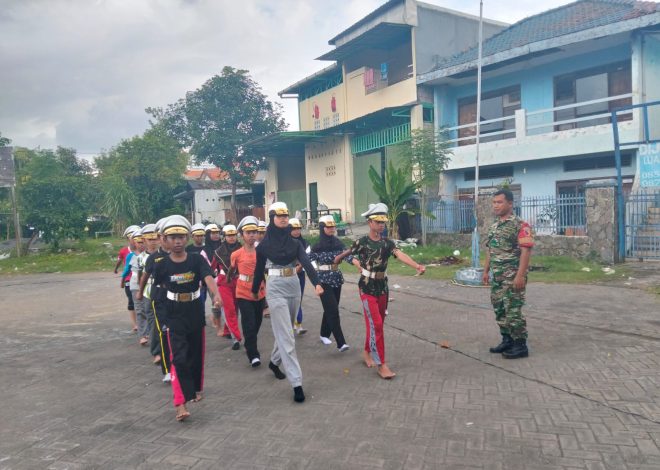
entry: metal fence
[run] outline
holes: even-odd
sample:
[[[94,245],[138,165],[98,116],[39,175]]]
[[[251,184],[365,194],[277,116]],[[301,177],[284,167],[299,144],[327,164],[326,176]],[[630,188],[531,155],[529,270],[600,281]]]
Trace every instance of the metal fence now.
[[[643,258],[660,259],[660,190],[640,189],[629,194],[626,201],[625,210],[626,256],[636,258]]]
[[[586,203],[584,195],[575,196],[560,195],[556,196],[532,197],[525,197],[514,202],[514,213],[532,225],[534,232],[539,235],[558,235],[575,236],[586,235]],[[424,216],[428,233],[468,233],[472,231],[475,223],[473,215],[474,203],[473,199],[434,198],[429,200],[428,211],[434,217]]]

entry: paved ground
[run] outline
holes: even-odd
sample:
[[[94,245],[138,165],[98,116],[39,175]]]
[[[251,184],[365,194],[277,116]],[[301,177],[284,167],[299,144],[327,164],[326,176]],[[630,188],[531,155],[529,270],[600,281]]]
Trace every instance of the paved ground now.
[[[389,362],[398,375],[393,381],[383,381],[361,364],[359,346],[365,336],[354,280],[344,288],[342,323],[352,350],[342,354],[319,343],[320,302],[308,293],[304,302],[308,335],[297,340],[308,402],[295,405],[286,381],[276,381],[266,367],[250,369],[243,351],[231,351],[229,340],[212,338],[207,345],[206,400],[191,406],[192,418],[184,423],[174,422],[169,389],[161,383],[159,373],[129,330],[123,297],[112,274],[29,276],[0,279],[0,396],[0,468],[109,468],[354,469],[358,468],[415,469],[660,469],[660,302],[649,294],[623,286],[567,286],[532,284],[528,292],[532,355],[526,360],[508,361],[487,352],[498,339],[485,289],[456,287],[448,283],[409,277],[391,279],[393,299],[385,331]],[[259,345],[265,358],[273,342],[268,320],[264,322]],[[438,347],[446,340],[451,349]]]

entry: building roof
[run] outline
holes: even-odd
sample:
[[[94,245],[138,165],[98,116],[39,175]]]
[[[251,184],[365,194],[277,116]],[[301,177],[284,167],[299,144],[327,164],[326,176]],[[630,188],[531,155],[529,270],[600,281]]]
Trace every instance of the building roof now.
[[[313,83],[325,81],[328,77],[333,75],[338,72],[341,73],[341,67],[336,62],[302,79],[286,88],[278,93],[279,96],[299,93],[300,89]]]
[[[483,46],[483,55],[484,59],[490,56],[534,43],[633,19],[660,12],[660,6],[657,2],[629,0],[578,0],[578,1],[525,18],[484,41]],[[450,57],[436,66],[432,71],[446,69],[476,61],[478,54],[478,48],[474,47],[468,50]]]
[[[214,167],[210,168],[188,168],[184,174],[184,179],[189,180],[201,180],[220,181],[226,179],[227,174],[219,168]]]

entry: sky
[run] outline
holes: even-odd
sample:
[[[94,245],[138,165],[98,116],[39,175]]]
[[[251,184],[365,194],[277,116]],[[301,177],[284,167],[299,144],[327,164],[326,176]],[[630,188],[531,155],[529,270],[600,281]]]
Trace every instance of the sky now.
[[[36,148],[73,147],[84,157],[91,157],[118,144],[121,140],[141,134],[148,126],[147,107],[163,107],[197,88],[227,65],[248,70],[270,100],[281,103],[290,130],[298,130],[296,100],[279,98],[277,92],[329,64],[314,59],[332,48],[327,41],[382,4],[383,0],[2,0],[0,11],[0,135],[12,139],[12,145]],[[570,2],[563,0],[484,0],[484,16],[509,23]],[[479,14],[479,0],[426,0],[431,3],[475,15]]]

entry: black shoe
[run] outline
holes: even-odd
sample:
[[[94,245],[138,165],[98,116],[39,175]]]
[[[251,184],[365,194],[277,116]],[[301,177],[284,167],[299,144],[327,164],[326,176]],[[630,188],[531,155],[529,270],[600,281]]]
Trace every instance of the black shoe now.
[[[513,341],[513,346],[507,350],[502,353],[502,356],[507,359],[514,359],[528,357],[528,349],[526,343],[526,339],[517,339]]]
[[[235,340],[232,346],[232,350],[239,350],[240,348],[240,342]]]
[[[301,385],[296,387],[294,387],[294,401],[300,403],[301,403],[305,401],[305,396]]]
[[[507,334],[503,334],[502,337],[502,342],[498,345],[489,349],[490,353],[502,353],[509,350],[513,345],[513,340],[511,336]]]
[[[250,361],[251,363],[251,367],[255,368],[260,366],[261,364],[260,358],[256,357]]]
[[[268,366],[269,368],[274,374],[277,379],[282,380],[286,378],[286,375],[282,372],[278,366],[271,362],[270,361]]]

